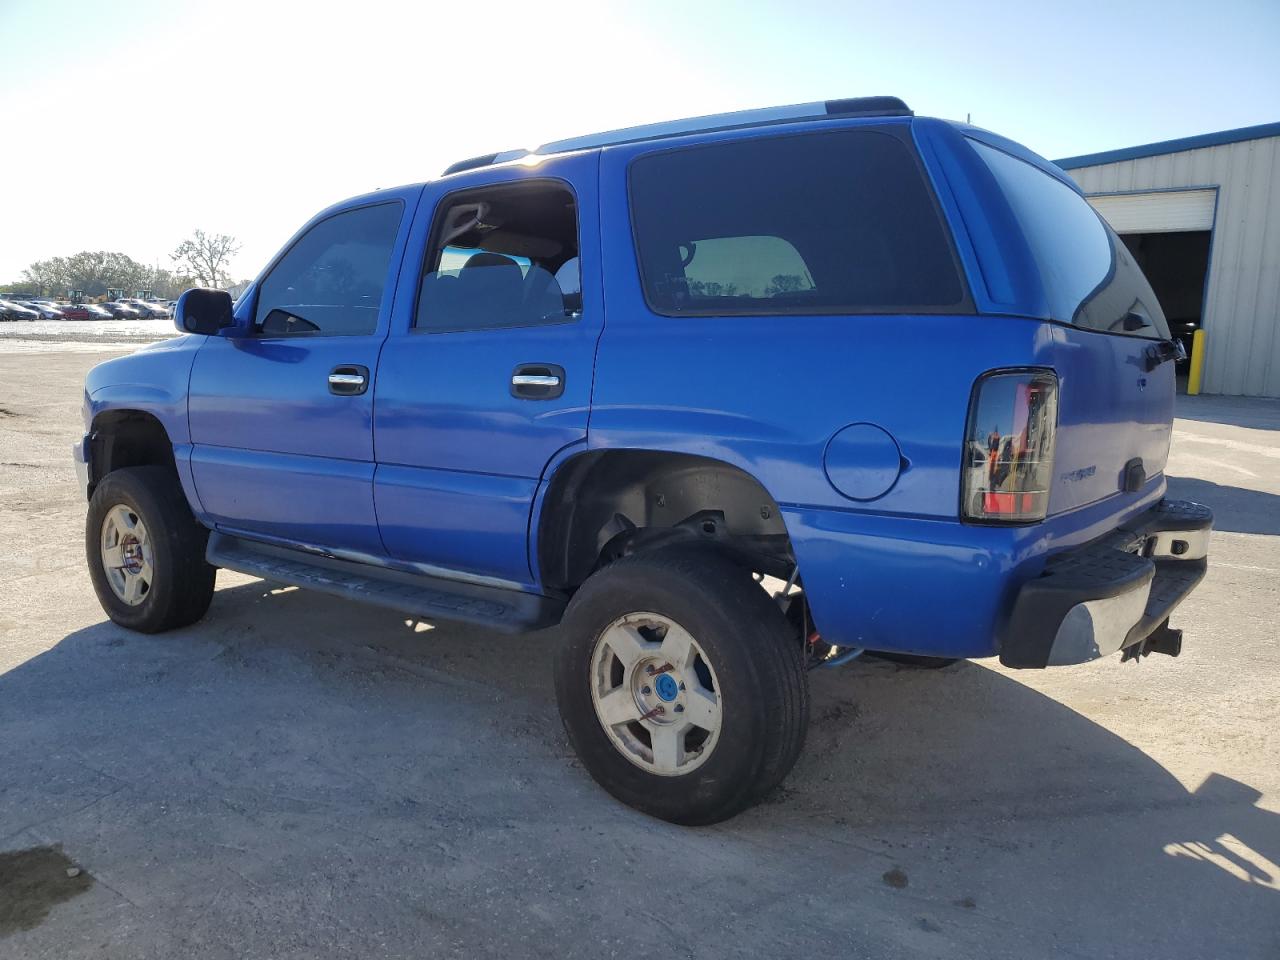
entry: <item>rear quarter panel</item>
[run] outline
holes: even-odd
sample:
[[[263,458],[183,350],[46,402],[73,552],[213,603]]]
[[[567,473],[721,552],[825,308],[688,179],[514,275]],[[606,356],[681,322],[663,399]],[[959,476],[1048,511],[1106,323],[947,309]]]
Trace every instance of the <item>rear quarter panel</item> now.
[[[601,157],[601,222],[611,225],[602,238],[606,325],[598,350],[589,439],[590,447],[676,450],[719,459],[742,468],[762,482],[780,505],[804,505],[864,514],[956,519],[958,514],[961,447],[971,387],[982,372],[1001,366],[1052,365],[1053,333],[1051,326],[1019,317],[933,314],[917,315],[669,317],[650,312],[643,296],[631,233],[626,176],[630,161],[653,146],[642,144],[605,149]],[[894,487],[876,500],[861,502],[844,497],[829,482],[823,468],[823,451],[833,435],[846,425],[873,422],[897,439],[904,462]]]
[[[997,250],[997,234],[975,240],[964,230],[950,186],[938,187],[940,201],[953,229],[979,314],[746,317],[664,317],[649,311],[643,296],[629,224],[626,166],[646,145],[607,148],[601,155],[602,223],[615,225],[602,236],[606,323],[598,354],[589,436],[590,448],[676,450],[725,461],[756,477],[780,505],[817,626],[833,644],[961,657],[994,655],[1004,611],[1019,585],[1039,572],[1048,553],[1094,539],[1160,497],[1164,479],[1154,477],[1143,490],[1121,502],[1079,504],[1044,523],[1020,527],[979,526],[959,523],[962,444],[972,386],[983,373],[999,367],[1058,367],[1072,340],[1061,327],[1034,316],[1039,290],[1015,250],[985,277],[979,269],[977,249]],[[833,488],[823,468],[823,453],[834,434],[853,423],[873,423],[893,436],[902,454],[901,471],[891,489],[873,500],[852,500]],[[1087,383],[1088,371],[1072,368],[1071,378]]]
[[[670,450],[714,458],[739,467],[763,483],[783,513],[819,629],[834,644],[934,651],[949,641],[959,657],[993,653],[993,624],[1022,550],[1009,530],[965,527],[958,522],[961,446],[972,385],[984,371],[1001,366],[1049,365],[1054,339],[1050,326],[1023,318],[964,315],[893,315],[749,317],[664,317],[649,311],[642,294],[630,232],[612,228],[604,237],[603,262],[607,317],[598,353],[589,447]],[[890,490],[874,500],[854,501],[833,488],[823,468],[823,452],[836,432],[853,423],[875,423],[898,441],[902,470]],[[601,159],[603,222],[629,223],[625,166],[638,149],[607,149]]]
[[[1168,362],[1148,371],[1145,356],[1152,339],[1084,328],[1068,323],[1072,316],[1061,316],[1047,328],[1055,346],[1044,355],[1059,377],[1059,415],[1053,487],[1048,510],[1051,515],[1065,514],[1090,504],[1109,500],[1117,516],[1129,510],[1135,495],[1122,492],[1121,477],[1128,461],[1141,457],[1148,478],[1162,478],[1168,455],[1175,398],[1174,365]],[[973,147],[975,141],[1023,162],[1080,196],[1079,206],[1086,204],[1078,187],[1064,171],[1019,144],[986,130],[930,119],[913,121],[914,136],[954,233],[979,312],[1051,320],[1050,303],[1032,245],[1035,231],[1027,232],[1008,196]],[[1113,254],[1110,274],[1099,278],[1098,305],[1110,298],[1117,313],[1124,311],[1136,287],[1106,288],[1119,267]],[[1060,235],[1064,247],[1078,235],[1065,228]]]

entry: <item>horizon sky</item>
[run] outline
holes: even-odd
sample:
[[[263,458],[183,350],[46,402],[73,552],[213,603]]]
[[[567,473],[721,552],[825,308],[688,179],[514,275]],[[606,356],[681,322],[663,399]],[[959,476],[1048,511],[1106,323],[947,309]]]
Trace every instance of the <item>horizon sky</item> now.
[[[1280,4],[1272,0],[1226,0],[1220,3],[1080,1],[1067,5],[989,2],[757,3],[705,0],[696,4],[591,2],[460,5],[371,0],[355,5],[244,0],[184,4],[161,0],[0,0],[0,109],[6,140],[0,178],[0,282],[15,281],[30,262],[85,250],[117,250],[147,264],[171,268],[169,253],[196,228],[233,234],[244,244],[231,269],[237,279],[252,277],[305,220],[332,202],[377,188],[430,179],[456,159],[617,127],[739,109],[874,94],[900,95],[918,114],[971,120],[1057,158],[1280,120]]]

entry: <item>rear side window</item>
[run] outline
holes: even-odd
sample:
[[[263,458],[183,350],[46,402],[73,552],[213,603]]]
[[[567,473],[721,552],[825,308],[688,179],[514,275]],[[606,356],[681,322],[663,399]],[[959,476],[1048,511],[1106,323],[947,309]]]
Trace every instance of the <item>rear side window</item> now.
[[[736,141],[652,154],[636,159],[630,170],[631,211],[645,295],[651,310],[666,315],[720,315],[939,312],[967,309],[967,300],[948,233],[911,148],[893,133],[873,130],[848,130]]]
[[[344,336],[373,334],[376,327],[391,258],[404,208],[399,201],[345,211],[321,221],[304,234],[273,267],[260,286],[254,322],[262,336],[319,335]]]
[[[970,141],[1000,186],[1028,242],[1042,280],[1052,318],[1089,329],[1155,338],[1169,337],[1165,316],[1152,290],[1130,252],[1082,196],[1062,182],[1029,163],[983,143]]]

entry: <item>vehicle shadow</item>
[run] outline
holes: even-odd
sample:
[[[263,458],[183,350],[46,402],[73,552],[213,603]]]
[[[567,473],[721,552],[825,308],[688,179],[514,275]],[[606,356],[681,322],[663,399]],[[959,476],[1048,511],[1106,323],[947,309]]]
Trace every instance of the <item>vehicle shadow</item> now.
[[[1280,535],[1280,495],[1241,487],[1224,485],[1193,477],[1167,476],[1168,488],[1167,497],[1191,500],[1208,505],[1214,512],[1214,530],[1273,535]]]
[[[524,955],[543,936],[559,956],[599,956],[601,929],[610,930],[610,949],[631,953],[658,927],[676,955],[833,955],[861,948],[876,956],[1048,956],[1067,946],[1083,955],[1195,956],[1212,943],[1233,943],[1236,957],[1265,954],[1280,904],[1280,817],[1258,806],[1256,789],[1215,774],[1190,789],[1126,740],[1014,678],[976,663],[923,672],[872,661],[813,675],[812,727],[805,754],[786,784],[755,809],[716,827],[693,831],[654,821],[614,803],[582,771],[561,731],[550,684],[555,631],[515,638],[455,626],[422,624],[389,612],[221,574],[223,584],[204,623],[159,637],[141,636],[101,622],[0,676],[0,850],[58,843],[101,882],[97,888],[164,919],[164,950],[189,954],[215,941],[240,956],[272,954],[283,942],[304,953],[409,950],[431,931],[480,954]],[[128,913],[101,908],[91,915],[93,943],[115,934],[138,946]],[[701,947],[713,928],[726,931],[714,946]]]

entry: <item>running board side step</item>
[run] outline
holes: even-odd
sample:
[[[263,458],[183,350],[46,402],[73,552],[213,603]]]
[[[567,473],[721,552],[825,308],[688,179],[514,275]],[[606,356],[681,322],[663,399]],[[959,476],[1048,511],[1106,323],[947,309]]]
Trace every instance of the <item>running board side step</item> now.
[[[209,537],[206,559],[212,565],[268,580],[385,607],[420,618],[462,622],[510,633],[536,630],[559,623],[565,604],[560,600],[529,593],[381,567],[258,542],[214,532]]]

